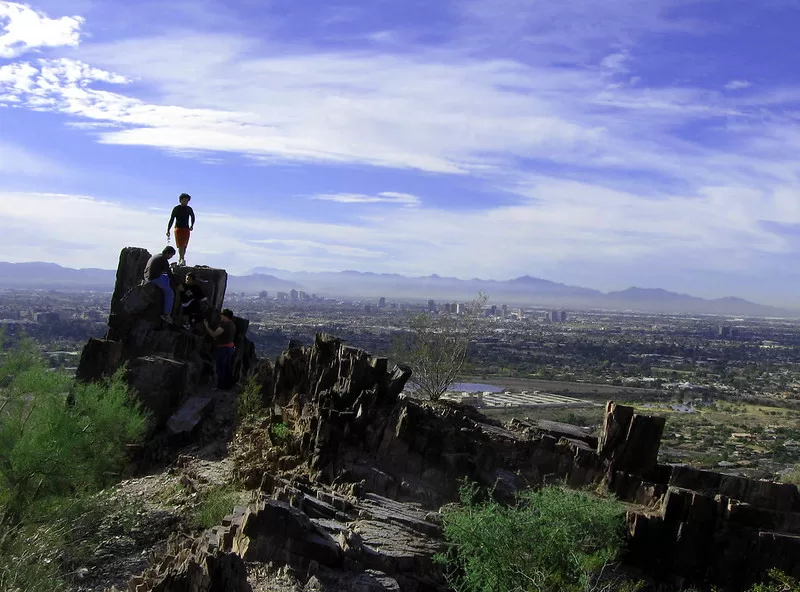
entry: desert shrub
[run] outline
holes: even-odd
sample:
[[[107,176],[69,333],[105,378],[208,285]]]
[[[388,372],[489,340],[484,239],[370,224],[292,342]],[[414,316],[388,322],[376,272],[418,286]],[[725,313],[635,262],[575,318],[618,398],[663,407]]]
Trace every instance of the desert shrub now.
[[[247,378],[244,387],[237,398],[237,416],[240,420],[250,416],[259,416],[263,414],[264,408],[263,397],[257,375],[253,374]]]
[[[782,475],[781,479],[783,482],[793,484],[799,488],[800,488],[800,465],[797,465],[789,472]]]
[[[593,587],[606,578],[624,543],[624,507],[616,501],[592,496],[588,493],[553,486],[521,494],[519,506],[509,507],[490,501],[477,503],[474,489],[462,487],[462,503],[444,512],[444,532],[449,548],[437,559],[444,564],[451,585],[459,592],[499,592],[511,590],[553,592],[582,591]]]
[[[86,508],[92,508],[91,494],[116,481],[124,467],[127,444],[139,441],[147,429],[146,417],[130,395],[121,371],[105,382],[94,384],[80,384],[63,371],[48,369],[32,343],[22,342],[9,351],[4,351],[0,360],[0,534],[0,590],[58,590],[63,582],[56,577],[61,566],[53,557],[62,556],[76,530],[73,518],[86,515]]]
[[[770,581],[763,583],[757,584],[750,588],[747,592],[800,592],[800,582],[781,571],[782,570],[772,569],[768,573]]]
[[[57,550],[64,539],[65,530],[63,525],[43,525],[33,528],[28,525],[17,524],[6,528],[0,534],[0,590],[14,592],[18,591],[33,592],[60,592],[67,589],[67,583],[62,577],[59,564],[56,560]]]
[[[105,539],[100,525],[111,518],[115,534],[127,533],[136,521],[136,515],[143,505],[137,500],[121,499],[108,490],[95,494],[72,497],[46,498],[35,504],[28,512],[29,519],[12,525],[0,535],[0,591],[15,591],[47,592],[65,590],[72,574],[92,561],[94,551]]]
[[[224,517],[232,512],[235,506],[243,501],[246,495],[242,492],[229,485],[213,488],[202,494],[200,503],[196,509],[193,522],[195,526],[205,529],[221,524]]]
[[[466,361],[468,349],[478,330],[480,317],[488,300],[486,293],[480,293],[466,308],[466,314],[462,315],[450,314],[436,315],[426,312],[411,315],[408,319],[408,330],[396,338],[392,347],[392,357],[411,370],[410,386],[418,396],[434,401],[440,399],[461,373]]]
[[[282,423],[273,424],[271,427],[271,433],[273,437],[275,442],[280,443],[284,443],[289,439],[291,432],[290,428],[286,424],[281,422]]]
[[[11,372],[4,368],[9,378],[7,386],[1,390],[3,399],[0,403],[0,507],[18,519],[26,508],[41,498],[97,490],[117,479],[125,462],[126,444],[138,441],[146,431],[146,419],[138,405],[133,402],[121,371],[103,383],[87,384],[76,383],[66,373],[47,369],[39,358],[28,358],[24,364],[19,364],[19,358],[12,356],[10,362],[16,366]]]

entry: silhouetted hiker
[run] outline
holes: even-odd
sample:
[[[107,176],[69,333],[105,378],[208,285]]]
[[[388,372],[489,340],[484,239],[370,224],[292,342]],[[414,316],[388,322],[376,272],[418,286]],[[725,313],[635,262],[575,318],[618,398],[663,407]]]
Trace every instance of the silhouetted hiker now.
[[[194,272],[190,272],[186,274],[185,281],[179,288],[182,310],[182,315],[192,326],[202,319],[207,308],[207,298],[201,285],[195,276]]]
[[[212,330],[207,319],[203,321],[208,334],[214,338],[216,349],[215,361],[217,376],[217,388],[221,390],[227,390],[233,387],[233,362],[235,351],[234,341],[236,329],[233,321],[234,313],[229,309],[223,309],[221,312],[220,322],[218,326]]]
[[[182,193],[179,197],[179,205],[173,207],[166,234],[169,239],[171,229],[174,221],[175,225],[174,231],[176,246],[178,247],[179,257],[178,265],[182,266],[186,266],[185,255],[189,241],[191,232],[195,222],[195,215],[192,208],[188,204],[192,197],[186,193]]]
[[[163,249],[161,253],[151,256],[146,265],[144,272],[144,280],[158,286],[163,291],[163,313],[161,317],[165,322],[172,323],[171,314],[174,302],[174,292],[172,286],[174,279],[169,263],[169,259],[175,255],[175,250],[172,246],[168,246]]]

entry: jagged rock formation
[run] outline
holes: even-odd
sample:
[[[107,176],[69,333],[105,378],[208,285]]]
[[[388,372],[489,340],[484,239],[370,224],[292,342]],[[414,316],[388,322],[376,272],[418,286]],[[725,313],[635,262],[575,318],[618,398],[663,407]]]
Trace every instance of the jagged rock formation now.
[[[90,339],[83,351],[77,371],[77,378],[84,381],[93,381],[112,374],[127,363],[126,380],[152,415],[154,429],[164,426],[180,405],[210,383],[212,377],[214,348],[213,343],[200,328],[189,330],[165,324],[161,319],[163,293],[153,284],[142,284],[143,272],[151,253],[141,248],[127,247],[121,250],[114,292],[112,296],[107,334],[104,339]],[[203,283],[210,306],[212,321],[216,321],[223,305],[228,275],[224,270],[203,267],[189,268],[177,268],[174,272],[178,282],[184,282],[186,273],[194,271],[196,278]],[[237,353],[234,362],[234,373],[237,378],[246,376],[256,365],[254,345],[247,338],[248,320],[235,317]],[[198,423],[200,416],[192,423],[189,419],[195,417],[198,407],[207,410],[209,403],[208,399],[202,407],[196,400],[189,404],[195,415],[188,411],[169,427],[177,433],[190,432]],[[180,303],[176,295],[173,316],[179,319]]]
[[[505,426],[487,419],[471,408],[448,402],[428,403],[401,395],[409,373],[327,335],[318,335],[313,346],[293,345],[272,364],[263,361],[256,371],[268,411],[266,419],[241,431],[233,446],[240,477],[259,491],[253,504],[236,510],[192,548],[191,553],[153,567],[147,580],[137,580],[130,590],[161,590],[168,579],[172,590],[196,590],[187,583],[198,569],[210,575],[209,556],[230,566],[255,561],[287,566],[313,590],[443,590],[443,579],[431,557],[442,547],[439,506],[454,499],[459,480],[465,477],[482,484],[500,499],[512,500],[519,489],[562,480],[575,487],[603,487],[629,504],[630,561],[655,577],[680,585],[719,585],[723,590],[740,591],[774,565],[795,576],[800,573],[800,494],[795,486],[751,480],[656,462],[664,419],[636,414],[632,408],[608,403],[604,430],[598,439],[580,428],[549,422],[513,421]],[[247,590],[234,568],[226,568],[224,580],[208,590]]]
[[[227,592],[250,590],[247,580],[245,563],[240,556],[234,553],[221,551],[209,543],[208,539],[202,538],[196,541],[188,539],[174,539],[169,542],[167,551],[161,560],[147,569],[144,573],[131,579],[128,589],[132,592],[152,591],[157,592],[171,592],[179,590],[190,592],[210,592],[214,591]]]
[[[297,435],[297,445],[290,451],[295,460],[284,457],[284,464],[293,469],[302,465],[311,480],[322,483],[352,483],[364,490],[395,499],[421,501],[433,508],[454,498],[460,479],[466,477],[511,494],[524,484],[541,483],[543,473],[564,473],[558,465],[570,462],[553,457],[554,439],[532,441],[487,419],[469,407],[447,402],[432,405],[400,395],[411,371],[396,367],[388,371],[387,360],[348,346],[332,336],[319,334],[311,347],[292,347],[277,358],[271,377],[263,361],[259,373],[266,403],[280,408],[280,421],[293,426]],[[245,477],[253,486],[258,483],[265,467],[250,462],[257,474]]]

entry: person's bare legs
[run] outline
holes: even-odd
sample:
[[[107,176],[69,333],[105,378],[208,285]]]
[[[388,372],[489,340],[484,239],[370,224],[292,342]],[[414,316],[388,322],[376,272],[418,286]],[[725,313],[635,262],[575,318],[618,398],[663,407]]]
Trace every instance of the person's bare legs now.
[[[179,263],[184,264],[185,264],[185,259],[186,247],[178,247],[179,259]]]

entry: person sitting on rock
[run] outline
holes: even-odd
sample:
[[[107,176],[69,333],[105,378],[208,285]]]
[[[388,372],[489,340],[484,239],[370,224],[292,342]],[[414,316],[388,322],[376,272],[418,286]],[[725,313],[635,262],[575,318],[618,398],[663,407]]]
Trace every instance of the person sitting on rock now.
[[[228,390],[233,387],[233,363],[235,351],[234,341],[236,329],[233,321],[234,315],[230,309],[223,309],[221,312],[220,322],[216,328],[211,329],[208,319],[204,320],[206,330],[210,336],[214,338],[216,348],[215,361],[217,377],[216,387],[220,390]]]
[[[192,208],[188,204],[191,199],[190,195],[186,193],[182,193],[179,197],[179,205],[173,207],[166,234],[169,239],[171,229],[174,221],[175,225],[174,231],[176,246],[178,247],[179,257],[178,266],[186,266],[185,256],[189,241],[191,232],[195,222],[195,215]]]
[[[170,268],[169,261],[176,253],[175,249],[171,246],[166,246],[161,253],[151,256],[145,267],[144,274],[144,281],[152,283],[158,286],[163,293],[163,308],[161,317],[165,322],[172,323],[171,314],[174,302],[174,292],[172,286],[174,281],[174,277]]]
[[[186,274],[185,281],[179,288],[182,310],[182,317],[191,325],[193,325],[202,319],[208,306],[208,301],[200,282],[196,277],[193,271]]]

